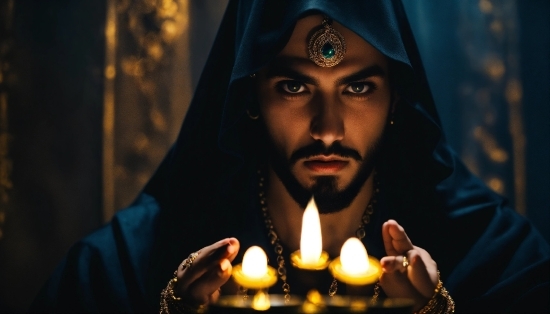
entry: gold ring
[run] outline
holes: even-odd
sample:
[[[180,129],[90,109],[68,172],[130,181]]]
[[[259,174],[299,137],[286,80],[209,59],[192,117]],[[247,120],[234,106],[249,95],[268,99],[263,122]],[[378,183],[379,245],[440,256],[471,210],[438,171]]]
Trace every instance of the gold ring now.
[[[403,256],[403,260],[402,264],[404,268],[407,268],[409,266],[409,262],[406,256]]]

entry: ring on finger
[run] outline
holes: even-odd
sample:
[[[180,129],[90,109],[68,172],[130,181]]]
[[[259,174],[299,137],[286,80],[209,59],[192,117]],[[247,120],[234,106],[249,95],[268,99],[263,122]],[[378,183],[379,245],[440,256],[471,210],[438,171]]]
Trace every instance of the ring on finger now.
[[[403,260],[402,264],[404,268],[407,268],[409,266],[409,262],[406,256],[403,256]]]

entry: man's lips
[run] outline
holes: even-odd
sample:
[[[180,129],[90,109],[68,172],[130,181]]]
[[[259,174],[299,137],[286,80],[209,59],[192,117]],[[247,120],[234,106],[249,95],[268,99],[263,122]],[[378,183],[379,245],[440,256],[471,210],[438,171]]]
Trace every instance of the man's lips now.
[[[316,159],[304,161],[304,165],[309,169],[315,172],[331,173],[339,171],[345,167],[348,163],[348,161],[337,159],[316,158]]]

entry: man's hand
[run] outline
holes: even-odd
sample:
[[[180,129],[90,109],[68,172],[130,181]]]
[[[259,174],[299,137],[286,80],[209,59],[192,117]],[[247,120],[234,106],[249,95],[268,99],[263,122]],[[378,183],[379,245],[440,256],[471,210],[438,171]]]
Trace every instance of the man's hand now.
[[[230,278],[232,269],[231,262],[236,256],[240,246],[239,241],[235,238],[228,238],[217,242],[200,250],[198,255],[190,267],[184,270],[182,269],[182,265],[179,266],[177,272],[177,286],[174,293],[185,302],[196,305],[208,304],[217,300],[220,294],[220,287]]]
[[[389,220],[383,224],[382,233],[387,256],[381,259],[381,264],[383,269],[383,273],[380,279],[380,284],[386,294],[390,297],[412,298],[415,302],[415,312],[423,307],[433,295],[438,281],[437,265],[426,250],[413,245],[402,227],[394,220]]]

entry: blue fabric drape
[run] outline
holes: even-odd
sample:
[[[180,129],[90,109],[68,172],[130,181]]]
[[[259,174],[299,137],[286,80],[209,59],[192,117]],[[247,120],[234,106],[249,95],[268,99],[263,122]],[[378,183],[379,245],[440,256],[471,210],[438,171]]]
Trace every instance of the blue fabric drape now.
[[[550,3],[546,1],[469,1],[453,0],[442,2],[420,0],[403,2],[422,57],[430,85],[448,142],[454,147],[470,169],[495,191],[508,198],[517,211],[531,218],[546,238],[550,241],[550,229],[546,223],[550,218],[550,196],[547,192],[550,188],[550,126],[550,93],[548,89],[550,82],[550,23],[547,18],[550,14]]]

